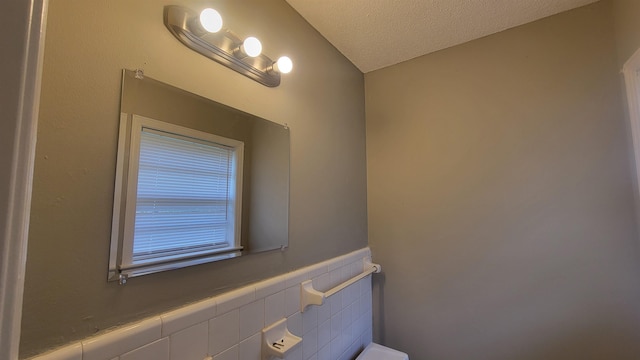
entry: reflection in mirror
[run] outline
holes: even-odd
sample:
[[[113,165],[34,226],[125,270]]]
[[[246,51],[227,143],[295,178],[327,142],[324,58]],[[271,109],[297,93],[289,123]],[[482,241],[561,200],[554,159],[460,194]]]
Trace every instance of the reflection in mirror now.
[[[109,268],[109,280],[119,280],[122,284],[129,277],[230,258],[245,254],[284,248],[288,246],[289,175],[289,131],[287,127],[245,113],[150,78],[139,71],[124,70],[123,75],[121,105],[121,116]]]

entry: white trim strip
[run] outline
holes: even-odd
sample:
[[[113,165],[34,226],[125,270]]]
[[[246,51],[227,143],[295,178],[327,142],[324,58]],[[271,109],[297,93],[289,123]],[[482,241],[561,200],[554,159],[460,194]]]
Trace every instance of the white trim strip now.
[[[24,52],[17,67],[6,66],[2,71],[9,79],[17,73],[21,80],[17,88],[2,89],[8,94],[13,93],[19,96],[17,103],[9,103],[5,114],[8,128],[14,123],[14,145],[11,153],[2,155],[3,160],[11,167],[2,170],[1,191],[8,195],[6,207],[0,208],[0,228],[4,229],[0,236],[0,359],[14,360],[18,358],[20,332],[30,209],[40,91],[44,40],[46,21],[47,0],[11,0],[9,5],[3,5],[3,9],[14,9],[0,14],[0,22],[11,25],[15,19],[26,20],[27,27],[15,27],[1,36],[11,44],[22,45]],[[3,184],[9,184],[6,189]]]
[[[639,77],[640,67],[640,48],[625,64],[622,71],[624,76],[625,81],[629,114],[633,140],[636,174],[636,180],[640,185],[640,81]]]

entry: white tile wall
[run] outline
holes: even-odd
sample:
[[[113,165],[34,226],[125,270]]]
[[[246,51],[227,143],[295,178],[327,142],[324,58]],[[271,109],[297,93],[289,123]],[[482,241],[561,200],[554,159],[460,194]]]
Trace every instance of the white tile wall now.
[[[231,347],[239,342],[239,310],[235,309],[225,314],[215,317],[209,321],[209,330],[210,334],[209,339],[209,351],[210,355],[216,355]]]
[[[209,327],[207,321],[180,331],[169,336],[170,342],[170,359],[195,360],[202,360],[209,354]]]
[[[239,319],[239,323],[240,339],[241,341],[246,339],[261,331],[261,329],[265,327],[265,303],[264,299],[260,299],[252,303],[246,305],[240,308]]]
[[[147,360],[151,359],[156,360],[170,360],[169,354],[170,354],[169,350],[170,342],[168,338],[163,338],[154,342],[136,349],[130,352],[124,354],[120,356],[120,360]]]
[[[358,274],[363,271],[364,259],[370,259],[370,250],[365,248],[355,252],[219,295],[82,341],[36,357],[31,360],[203,360],[207,358],[215,360],[261,360],[261,329],[285,317],[289,331],[303,339],[302,344],[286,355],[285,360],[352,360],[372,340],[371,276],[366,277],[332,296],[321,306],[311,305],[300,313],[300,282],[311,280],[318,291],[325,291]]]
[[[33,358],[32,360],[82,360],[82,343],[76,343],[56,350],[56,351]]]

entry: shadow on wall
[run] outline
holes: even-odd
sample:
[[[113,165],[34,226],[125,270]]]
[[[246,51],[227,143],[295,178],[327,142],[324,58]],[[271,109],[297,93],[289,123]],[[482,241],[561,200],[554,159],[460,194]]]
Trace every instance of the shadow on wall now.
[[[386,337],[385,334],[386,325],[385,327],[384,304],[384,293],[386,277],[384,270],[372,278],[373,321],[373,341],[380,344],[385,344]]]
[[[412,336],[413,341],[417,340],[421,345],[414,344],[410,346],[424,346],[428,355],[424,360],[448,360],[452,359],[493,360],[607,360],[640,359],[632,326],[614,313],[604,320],[600,315],[607,309],[592,308],[583,318],[565,319],[556,318],[556,325],[547,325],[543,331],[533,331],[536,326],[524,326],[532,336],[527,336],[520,327],[525,323],[524,317],[528,316],[527,312],[506,314],[513,309],[503,308],[504,316],[495,318],[496,325],[508,318],[518,325],[510,330],[503,329],[512,332],[512,336],[494,337],[493,341],[486,339],[491,337],[492,328],[459,328],[454,331],[459,335],[458,339],[449,339],[446,343],[455,345],[441,347],[433,343],[436,339],[433,335],[433,328],[440,328],[443,334],[450,331],[450,324],[445,317],[441,317],[442,322],[438,324],[437,317],[427,318],[428,323],[417,315],[408,323],[404,323],[403,327],[417,332],[417,336]],[[393,311],[387,312],[385,307],[386,275],[382,272],[372,277],[373,323],[373,342],[389,346],[398,346],[393,334],[386,334],[386,316],[393,316]],[[410,349],[405,342],[400,349],[413,358]],[[474,337],[466,337],[461,334],[477,331]],[[419,279],[413,279],[409,282],[419,282]],[[467,320],[472,321],[473,315]],[[488,312],[483,315],[491,316]]]
[[[630,330],[621,328],[615,324],[616,319],[607,324],[603,323],[598,325],[593,324],[582,328],[576,328],[561,335],[558,335],[551,339],[545,338],[545,342],[529,348],[515,349],[509,345],[509,350],[497,358],[499,359],[540,360],[565,360],[570,359],[593,360],[616,359],[631,359],[638,358],[632,339],[625,335]],[[626,346],[611,347],[612,342],[620,344],[620,337],[627,337]],[[610,336],[602,337],[603,332]],[[500,348],[500,343],[494,345]]]

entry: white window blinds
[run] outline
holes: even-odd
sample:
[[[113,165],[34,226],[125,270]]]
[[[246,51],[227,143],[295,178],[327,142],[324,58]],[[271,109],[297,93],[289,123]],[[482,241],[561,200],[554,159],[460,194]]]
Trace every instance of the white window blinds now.
[[[140,139],[140,149],[138,169],[138,179],[132,259],[132,265],[161,262],[211,253],[234,247],[233,231],[228,231],[233,225],[234,183],[232,167],[233,149],[226,146],[143,128]]]
[[[244,146],[243,141],[140,116],[123,114],[120,126],[113,213],[109,279],[125,283],[127,278],[196,265],[238,256],[243,248],[241,244],[242,192]]]

